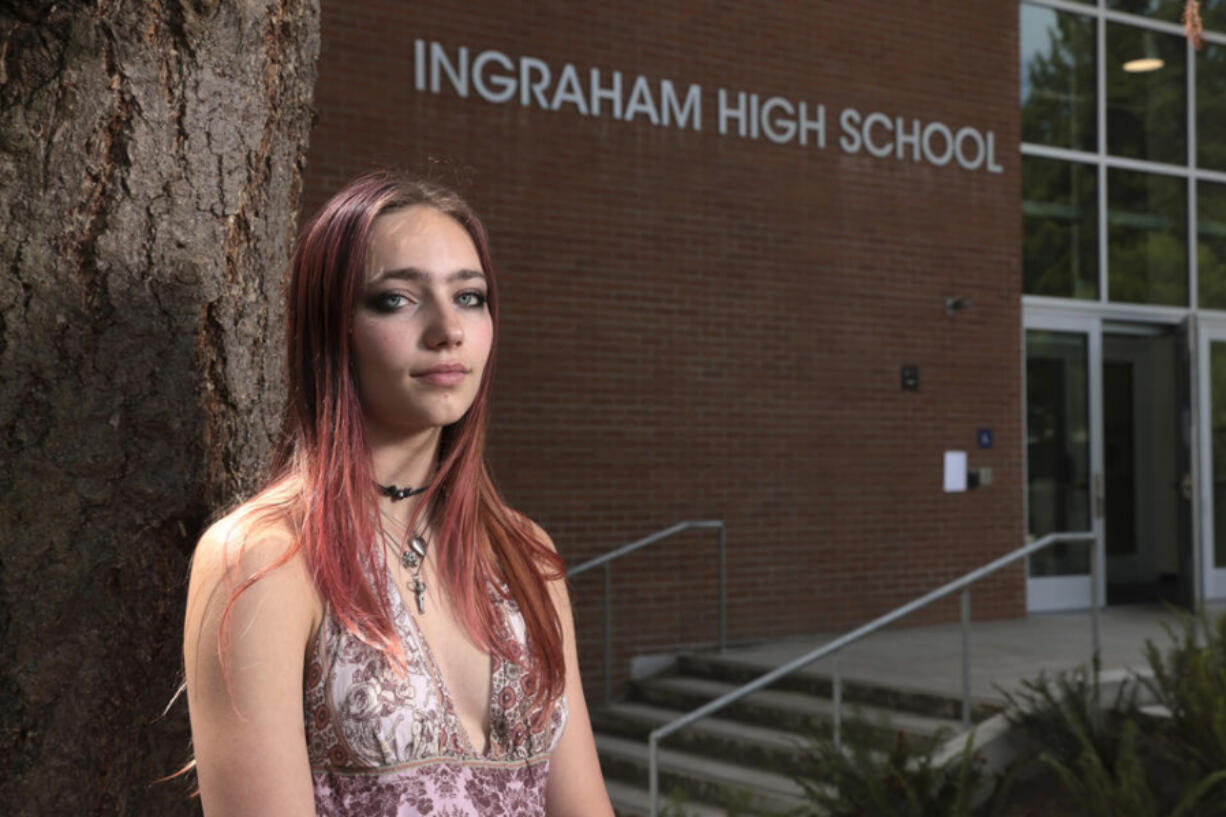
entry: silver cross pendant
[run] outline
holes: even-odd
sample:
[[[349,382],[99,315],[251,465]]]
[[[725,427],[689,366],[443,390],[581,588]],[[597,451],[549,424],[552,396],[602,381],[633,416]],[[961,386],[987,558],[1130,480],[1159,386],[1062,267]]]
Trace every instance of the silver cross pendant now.
[[[419,578],[414,578],[413,589],[415,596],[419,613],[424,614],[425,610],[424,605],[424,597],[426,590],[426,584]]]

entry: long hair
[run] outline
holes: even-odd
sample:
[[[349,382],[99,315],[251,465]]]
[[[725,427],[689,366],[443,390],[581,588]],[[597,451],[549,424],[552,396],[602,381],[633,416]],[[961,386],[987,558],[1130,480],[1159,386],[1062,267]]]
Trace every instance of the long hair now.
[[[440,556],[438,574],[472,642],[528,669],[537,683],[538,724],[544,721],[566,683],[561,626],[547,583],[563,576],[561,559],[534,533],[527,519],[510,508],[496,490],[485,460],[485,445],[499,321],[499,297],[485,230],[474,212],[456,193],[436,184],[381,171],[359,177],[330,199],[302,230],[292,261],[287,294],[286,348],[287,394],[280,440],[270,462],[263,496],[279,483],[294,486],[287,501],[266,507],[290,519],[297,536],[284,556],[233,589],[220,623],[224,631],[235,600],[249,585],[302,550],[322,598],[341,624],[403,669],[405,655],[393,623],[387,590],[369,581],[370,568],[384,564],[375,480],[354,363],[350,329],[364,283],[374,222],[380,215],[418,204],[430,206],[462,224],[475,245],[487,283],[487,301],[494,338],[474,402],[462,418],[441,430],[438,468],[410,518],[411,530],[424,508],[437,508],[433,548]],[[526,654],[516,649],[496,612],[489,588],[515,599],[524,619],[528,641]]]

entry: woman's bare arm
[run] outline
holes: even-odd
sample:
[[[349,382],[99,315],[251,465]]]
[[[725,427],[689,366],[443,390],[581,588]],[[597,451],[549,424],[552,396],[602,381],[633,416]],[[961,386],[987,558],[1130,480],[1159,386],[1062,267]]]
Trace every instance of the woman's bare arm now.
[[[205,532],[193,557],[185,626],[184,652],[189,709],[203,811],[206,817],[309,817],[315,813],[303,718],[303,670],[306,645],[323,611],[300,553],[267,573],[239,596],[231,612],[227,639],[221,640],[229,679],[224,679],[218,655],[218,626],[232,589],[264,567],[277,561],[291,542],[289,531],[272,528],[244,543],[239,535],[227,536],[235,524],[224,519]]]
[[[566,680],[565,687],[569,712],[568,721],[550,760],[550,770],[546,788],[546,812],[549,817],[614,817],[601,771],[579,672],[572,610],[564,578],[551,583],[551,591],[563,629]],[[534,532],[553,550],[553,542],[541,528],[533,523]]]

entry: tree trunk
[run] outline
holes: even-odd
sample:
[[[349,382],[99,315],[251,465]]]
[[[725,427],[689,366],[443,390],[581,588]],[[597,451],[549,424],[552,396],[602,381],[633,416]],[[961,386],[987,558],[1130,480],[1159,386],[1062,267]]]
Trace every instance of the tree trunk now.
[[[181,679],[183,607],[190,550],[210,512],[253,484],[268,453],[282,399],[281,279],[296,226],[319,41],[319,0],[96,0],[92,2],[10,1],[0,5],[0,444],[0,754],[0,814],[189,814],[200,810],[183,781],[153,783],[181,767],[191,754],[184,699],[160,717]]]

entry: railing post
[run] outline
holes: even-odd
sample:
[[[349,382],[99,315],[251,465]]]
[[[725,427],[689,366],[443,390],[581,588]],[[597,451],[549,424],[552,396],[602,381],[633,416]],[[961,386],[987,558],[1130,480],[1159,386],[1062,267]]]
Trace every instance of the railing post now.
[[[611,645],[612,633],[612,614],[611,599],[612,595],[611,580],[611,562],[605,562],[604,567],[604,698],[606,706],[611,704],[612,692],[611,670],[612,666],[612,649]]]
[[[841,748],[841,716],[842,694],[842,682],[840,660],[840,653],[836,652],[833,657],[834,663],[834,675],[832,695],[834,712],[833,727],[833,738],[835,749]]]
[[[659,743],[657,735],[653,732],[649,736],[649,798],[650,817],[657,817],[659,813]]]
[[[726,649],[726,530],[724,525],[721,521],[718,531],[719,568],[718,583],[719,600],[718,621],[718,649],[722,654]]]
[[[1089,539],[1091,598],[1092,642],[1092,660],[1091,667],[1093,667],[1093,659],[1099,655],[1100,645],[1099,596],[1099,569],[1097,539]]]
[[[970,653],[970,635],[969,631],[971,614],[970,597],[970,589],[967,587],[962,590],[961,597],[962,671],[962,727],[964,731],[969,730],[971,722],[971,676]]]

